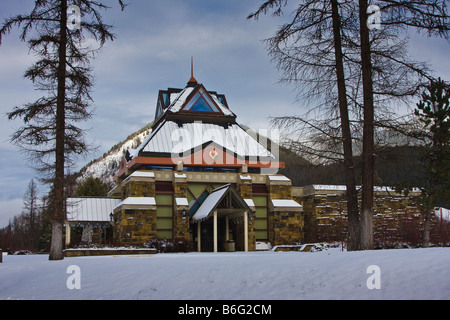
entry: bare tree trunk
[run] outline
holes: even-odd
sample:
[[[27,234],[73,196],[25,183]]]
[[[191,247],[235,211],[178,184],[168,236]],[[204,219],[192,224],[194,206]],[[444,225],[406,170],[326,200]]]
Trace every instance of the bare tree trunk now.
[[[428,248],[429,247],[430,239],[431,213],[429,209],[425,215],[424,228],[422,247],[424,248]]]
[[[374,172],[374,106],[373,93],[372,72],[371,51],[370,46],[369,29],[367,25],[368,16],[367,12],[368,6],[367,0],[359,0],[360,29],[361,45],[361,55],[363,86],[364,113],[363,134],[363,148],[362,191],[361,220],[361,238],[360,249],[365,250],[373,249],[373,194]]]
[[[332,0],[332,7],[333,29],[336,69],[338,92],[338,96],[343,143],[344,157],[344,164],[346,187],[347,206],[348,218],[348,237],[347,250],[352,251],[359,249],[360,233],[358,203],[355,179],[355,170],[353,161],[352,144],[346,89],[341,38],[341,25],[337,0]]]
[[[57,94],[56,127],[55,165],[54,189],[55,188],[54,214],[52,218],[52,236],[49,260],[61,260],[64,258],[63,251],[63,225],[65,216],[64,199],[65,157],[65,119],[66,73],[66,55],[67,33],[67,0],[61,0],[61,11],[59,51],[58,83]]]

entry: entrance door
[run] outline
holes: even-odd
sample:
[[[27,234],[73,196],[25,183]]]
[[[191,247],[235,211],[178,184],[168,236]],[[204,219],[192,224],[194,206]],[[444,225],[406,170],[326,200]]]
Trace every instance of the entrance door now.
[[[213,224],[212,219],[209,219],[202,222],[201,223],[201,251],[204,252],[213,252],[214,250],[214,245],[213,240],[214,242]]]
[[[214,238],[213,219],[211,218],[206,220],[201,223],[201,252],[214,252]],[[218,221],[218,252],[226,251],[225,218],[219,216]]]

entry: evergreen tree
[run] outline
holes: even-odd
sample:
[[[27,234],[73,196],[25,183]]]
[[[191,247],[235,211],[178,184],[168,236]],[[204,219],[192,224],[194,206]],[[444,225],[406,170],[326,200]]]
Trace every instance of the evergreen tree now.
[[[91,176],[89,176],[89,177],[82,181],[77,187],[74,193],[74,196],[107,196],[107,194],[109,190],[109,186],[105,183],[102,182],[99,178],[95,178]]]
[[[417,108],[415,114],[423,125],[423,136],[428,143],[424,153],[423,162],[426,169],[426,186],[422,188],[422,197],[421,201],[425,217],[425,223],[423,241],[423,246],[427,247],[430,240],[430,225],[432,212],[434,207],[440,205],[450,203],[450,86],[440,79],[433,81],[426,87],[426,91],[422,93],[422,100],[417,104]]]
[[[22,27],[21,40],[26,41],[31,52],[35,53],[39,58],[25,73],[25,77],[31,80],[37,89],[43,92],[43,96],[34,102],[15,108],[8,115],[9,119],[21,118],[25,124],[12,135],[12,141],[18,144],[30,158],[31,162],[42,175],[42,179],[54,186],[54,211],[52,215],[52,237],[49,260],[63,260],[63,225],[65,217],[64,199],[65,170],[71,163],[72,156],[87,152],[88,146],[83,135],[83,130],[75,125],[80,121],[87,119],[91,116],[89,109],[90,94],[93,84],[90,65],[90,61],[107,40],[113,40],[115,36],[111,31],[112,26],[104,24],[100,11],[108,7],[101,1],[75,0],[70,7],[67,0],[36,0],[32,11],[26,15],[19,15],[6,20],[0,30],[0,43],[4,35],[8,34],[13,27]],[[100,48],[86,48],[87,36],[96,39]],[[122,10],[124,6],[122,1],[118,0]]]

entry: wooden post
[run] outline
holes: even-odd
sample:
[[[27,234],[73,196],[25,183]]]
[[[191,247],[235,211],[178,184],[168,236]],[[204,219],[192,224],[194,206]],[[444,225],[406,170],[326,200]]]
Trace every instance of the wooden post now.
[[[65,243],[66,247],[68,247],[70,243],[71,239],[71,228],[69,222],[66,222],[66,236]]]
[[[217,214],[217,210],[214,211],[213,221],[213,225],[214,241],[214,252],[218,252],[218,233],[217,231],[218,227]]]
[[[244,211],[244,251],[247,252],[248,252],[248,212],[246,211]]]
[[[2,259],[3,253],[1,247],[0,249],[0,263],[2,263]]]
[[[225,226],[225,237],[226,243],[229,239],[229,218],[227,215],[225,218],[226,225]]]
[[[197,251],[200,252],[201,252],[201,223],[200,219],[197,223]]]

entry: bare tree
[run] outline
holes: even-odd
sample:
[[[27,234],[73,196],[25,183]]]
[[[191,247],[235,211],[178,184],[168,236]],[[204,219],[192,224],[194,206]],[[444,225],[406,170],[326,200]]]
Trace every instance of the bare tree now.
[[[360,36],[361,69],[362,73],[363,103],[363,128],[362,177],[362,192],[361,215],[361,223],[360,230],[361,234],[360,249],[373,249],[373,198],[374,176],[374,103],[373,80],[370,36],[368,24],[368,0],[359,0]]]
[[[426,19],[429,27],[433,22],[445,30],[448,23],[445,8],[434,17],[425,9],[432,11],[428,6],[441,1],[382,1],[383,23],[380,29],[369,30],[367,23],[370,13],[367,1],[339,0],[305,0],[300,2],[292,14],[290,22],[280,27],[275,36],[266,40],[268,51],[282,73],[281,82],[295,85],[299,92],[298,98],[309,104],[307,114],[300,116],[275,117],[274,123],[289,129],[288,147],[303,154],[308,154],[322,161],[344,161],[347,189],[353,193],[348,195],[349,223],[353,216],[358,240],[349,240],[349,250],[372,248],[372,213],[373,201],[375,138],[376,128],[396,129],[401,120],[390,107],[395,103],[409,103],[426,81],[432,78],[428,65],[410,60],[407,49],[407,37],[403,30],[413,26],[420,26],[421,18]],[[354,148],[360,146],[363,159],[363,200],[360,217],[357,208],[352,180],[355,176],[354,165],[351,160],[355,152]],[[271,11],[276,15],[281,15],[288,0],[268,0],[249,18],[256,18]],[[361,229],[357,224],[361,219]]]
[[[38,202],[38,193],[37,186],[33,178],[29,184],[25,193],[23,202],[24,204],[24,213],[28,215],[28,243],[29,248],[37,248],[39,236],[40,220],[40,210]]]
[[[28,15],[19,15],[6,20],[0,30],[0,39],[14,27],[22,27],[21,39],[27,42],[30,50],[38,55],[39,59],[24,73],[44,95],[34,102],[20,107],[16,107],[8,115],[9,119],[22,118],[25,124],[15,132],[12,138],[27,154],[35,168],[43,175],[43,180],[54,185],[54,212],[52,218],[52,239],[49,260],[63,260],[63,225],[65,217],[64,202],[64,188],[65,170],[73,156],[87,151],[88,145],[83,138],[83,131],[75,124],[90,117],[89,104],[91,100],[90,91],[93,85],[89,63],[96,53],[107,40],[113,40],[115,36],[111,31],[111,26],[103,23],[100,11],[109,8],[100,1],[76,0],[72,6],[68,7],[67,0],[36,0],[33,10]],[[87,48],[86,43],[86,35],[97,41],[99,48]],[[122,10],[125,4],[118,0]]]
[[[343,159],[347,199],[348,225],[348,250],[356,250],[359,246],[359,216],[354,164],[353,159],[352,139],[348,106],[342,37],[342,23],[338,2],[334,1],[305,1],[299,5],[292,23],[287,24],[280,29],[275,37],[268,40],[270,53],[284,72],[284,81],[299,83],[309,100],[316,99],[317,94],[322,93],[325,98],[323,107],[331,102],[332,108],[323,119],[307,120],[302,117],[280,117],[275,119],[274,124],[297,128],[300,122],[300,130],[313,128],[319,134],[314,136],[309,142],[303,141],[299,144],[295,139],[290,139],[289,147],[292,151],[298,145],[302,154],[307,153],[321,159]],[[287,1],[268,1],[254,14],[248,18],[257,18],[259,14],[266,13],[268,9],[278,6],[274,14],[280,14],[282,7]],[[337,92],[337,97],[331,96],[329,92]],[[335,109],[337,99],[338,110]],[[297,132],[302,136],[304,132]]]
[[[371,39],[369,27],[369,16],[371,12],[368,0],[359,0],[360,36],[360,47],[363,95],[364,124],[363,129],[363,151],[362,156],[363,160],[362,181],[361,236],[361,249],[373,249],[373,196],[374,174],[374,120],[375,116],[374,87],[372,55],[376,54],[374,43]],[[383,25],[389,33],[396,37],[402,28],[413,28],[419,31],[424,31],[429,35],[436,35],[448,38],[448,32],[450,25],[450,17],[447,12],[447,6],[446,1],[432,0],[410,1],[381,0],[382,7],[377,7],[384,15]],[[390,60],[403,66],[405,59],[395,61],[393,57],[388,56]],[[423,75],[424,71],[414,68],[413,71]]]

